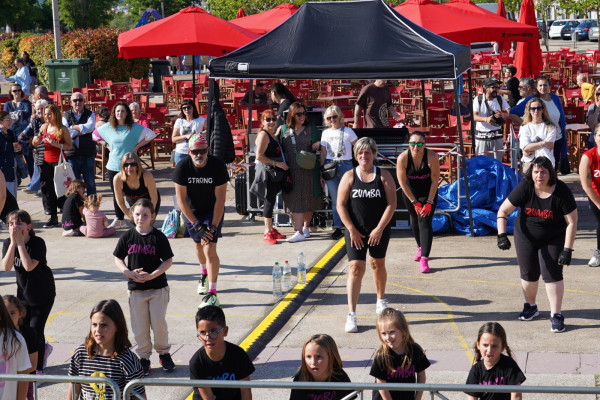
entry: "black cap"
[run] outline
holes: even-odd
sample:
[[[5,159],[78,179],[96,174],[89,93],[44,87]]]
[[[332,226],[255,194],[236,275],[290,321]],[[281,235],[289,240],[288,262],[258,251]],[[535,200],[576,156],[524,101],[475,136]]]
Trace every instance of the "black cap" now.
[[[500,82],[496,77],[492,76],[493,77],[490,77],[485,80],[483,85],[486,87],[488,87]]]

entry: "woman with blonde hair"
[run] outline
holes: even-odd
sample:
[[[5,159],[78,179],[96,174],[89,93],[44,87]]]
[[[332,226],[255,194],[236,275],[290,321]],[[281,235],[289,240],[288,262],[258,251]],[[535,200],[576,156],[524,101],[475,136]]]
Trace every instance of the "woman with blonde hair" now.
[[[527,102],[523,119],[523,123],[519,132],[519,137],[520,147],[523,152],[523,156],[521,160],[523,172],[526,172],[534,158],[544,156],[550,160],[555,167],[554,144],[558,131],[558,127],[551,121],[545,103],[539,98],[535,97]]]
[[[129,152],[124,154],[121,160],[121,165],[120,172],[114,176],[113,183],[115,199],[120,209],[126,217],[130,215],[130,208],[139,198],[148,198],[152,203],[157,214],[160,206],[160,195],[156,187],[155,181],[151,172],[145,170],[142,165],[138,155],[134,152]]]

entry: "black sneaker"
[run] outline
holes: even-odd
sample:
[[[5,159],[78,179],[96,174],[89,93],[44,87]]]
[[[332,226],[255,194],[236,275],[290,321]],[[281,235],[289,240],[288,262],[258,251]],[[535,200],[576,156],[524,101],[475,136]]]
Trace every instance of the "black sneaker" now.
[[[61,226],[61,225],[56,218],[50,218],[47,223],[42,226],[45,228],[51,228]]]
[[[528,303],[524,303],[524,307],[518,318],[519,320],[528,321],[532,320],[534,318],[539,316],[539,312],[536,304],[532,306]]]
[[[565,331],[564,318],[559,312],[558,314],[554,314],[550,319],[551,323],[551,332],[555,332],[556,333]]]
[[[345,236],[341,228],[336,228],[334,232],[332,233],[331,238],[331,239],[336,240],[338,240]]]
[[[175,365],[169,353],[166,354],[160,355],[159,356],[159,361],[164,371],[169,372],[173,371],[175,369]]]
[[[144,376],[148,376],[150,372],[151,368],[151,363],[149,359],[141,358],[141,363]]]

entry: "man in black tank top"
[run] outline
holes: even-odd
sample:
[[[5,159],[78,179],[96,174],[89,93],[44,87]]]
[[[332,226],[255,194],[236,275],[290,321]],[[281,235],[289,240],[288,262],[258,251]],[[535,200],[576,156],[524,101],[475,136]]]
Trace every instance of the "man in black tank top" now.
[[[347,284],[349,313],[345,327],[346,333],[358,332],[356,310],[362,281],[366,268],[366,254],[368,250],[371,257],[370,263],[373,273],[377,295],[376,313],[380,313],[389,305],[384,298],[387,275],[385,264],[385,258],[391,231],[389,224],[393,216],[396,206],[396,188],[391,174],[374,166],[373,162],[377,153],[377,147],[373,139],[365,137],[358,140],[354,147],[354,154],[359,165],[356,169],[346,172],[339,185],[337,207],[340,216],[345,227],[345,240],[347,253],[349,261],[349,271]]]

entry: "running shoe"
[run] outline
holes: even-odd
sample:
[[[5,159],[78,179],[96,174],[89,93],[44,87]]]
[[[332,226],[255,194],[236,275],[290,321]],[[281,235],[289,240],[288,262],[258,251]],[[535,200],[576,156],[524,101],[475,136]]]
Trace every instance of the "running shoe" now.
[[[220,307],[220,303],[218,298],[216,294],[210,292],[205,296],[204,296],[202,301],[198,308],[202,308],[209,305]]]
[[[148,376],[150,372],[151,368],[151,364],[150,360],[145,358],[141,358],[140,361],[141,363],[144,376]]]
[[[62,225],[58,222],[57,218],[54,217],[49,219],[48,222],[43,225],[44,228],[51,228],[60,226]]]
[[[599,267],[600,265],[600,251],[595,249],[592,258],[589,260],[588,265],[588,266],[593,267]]]
[[[357,323],[357,319],[356,315],[353,315],[349,314],[345,325],[345,332],[348,333],[357,333],[358,331]]]
[[[172,359],[169,353],[159,355],[159,362],[161,365],[164,371],[169,372],[173,371],[175,368],[175,364]]]
[[[341,228],[336,228],[332,234],[331,237],[331,239],[336,240],[338,240],[344,237],[344,233]]]
[[[286,241],[291,243],[300,242],[305,240],[305,235],[299,232],[295,232],[293,236],[287,239],[286,240]]]
[[[207,274],[202,274],[200,280],[199,279],[199,284],[197,290],[199,295],[204,295],[208,294],[208,283]]]
[[[389,307],[387,300],[383,299],[378,299],[376,305],[376,314],[379,315],[387,308]]]
[[[565,330],[564,319],[563,314],[559,313],[558,314],[554,314],[550,319],[551,323],[551,332],[557,333],[566,331]]]
[[[268,232],[263,235],[263,241],[268,244],[277,244],[277,240],[274,237],[272,232]]]
[[[65,230],[62,232],[62,236],[65,237],[70,237],[75,236],[75,230],[73,229],[68,229],[70,230]]]
[[[429,273],[430,271],[430,269],[428,263],[428,257],[421,257],[419,261],[420,263],[420,272],[423,273]]]
[[[303,233],[305,237],[305,238],[309,238],[310,236],[310,229],[308,227],[304,227],[306,228],[303,228]]]
[[[414,257],[414,261],[420,261],[421,257],[421,247],[417,246],[417,252],[415,256]]]
[[[532,320],[534,318],[539,316],[539,312],[537,306],[538,305],[533,305],[533,306],[528,303],[524,303],[524,307],[518,318],[519,320],[528,321]]]
[[[288,238],[287,237],[287,236],[280,233],[276,228],[272,228],[272,229],[270,232],[273,238],[280,240]]]

